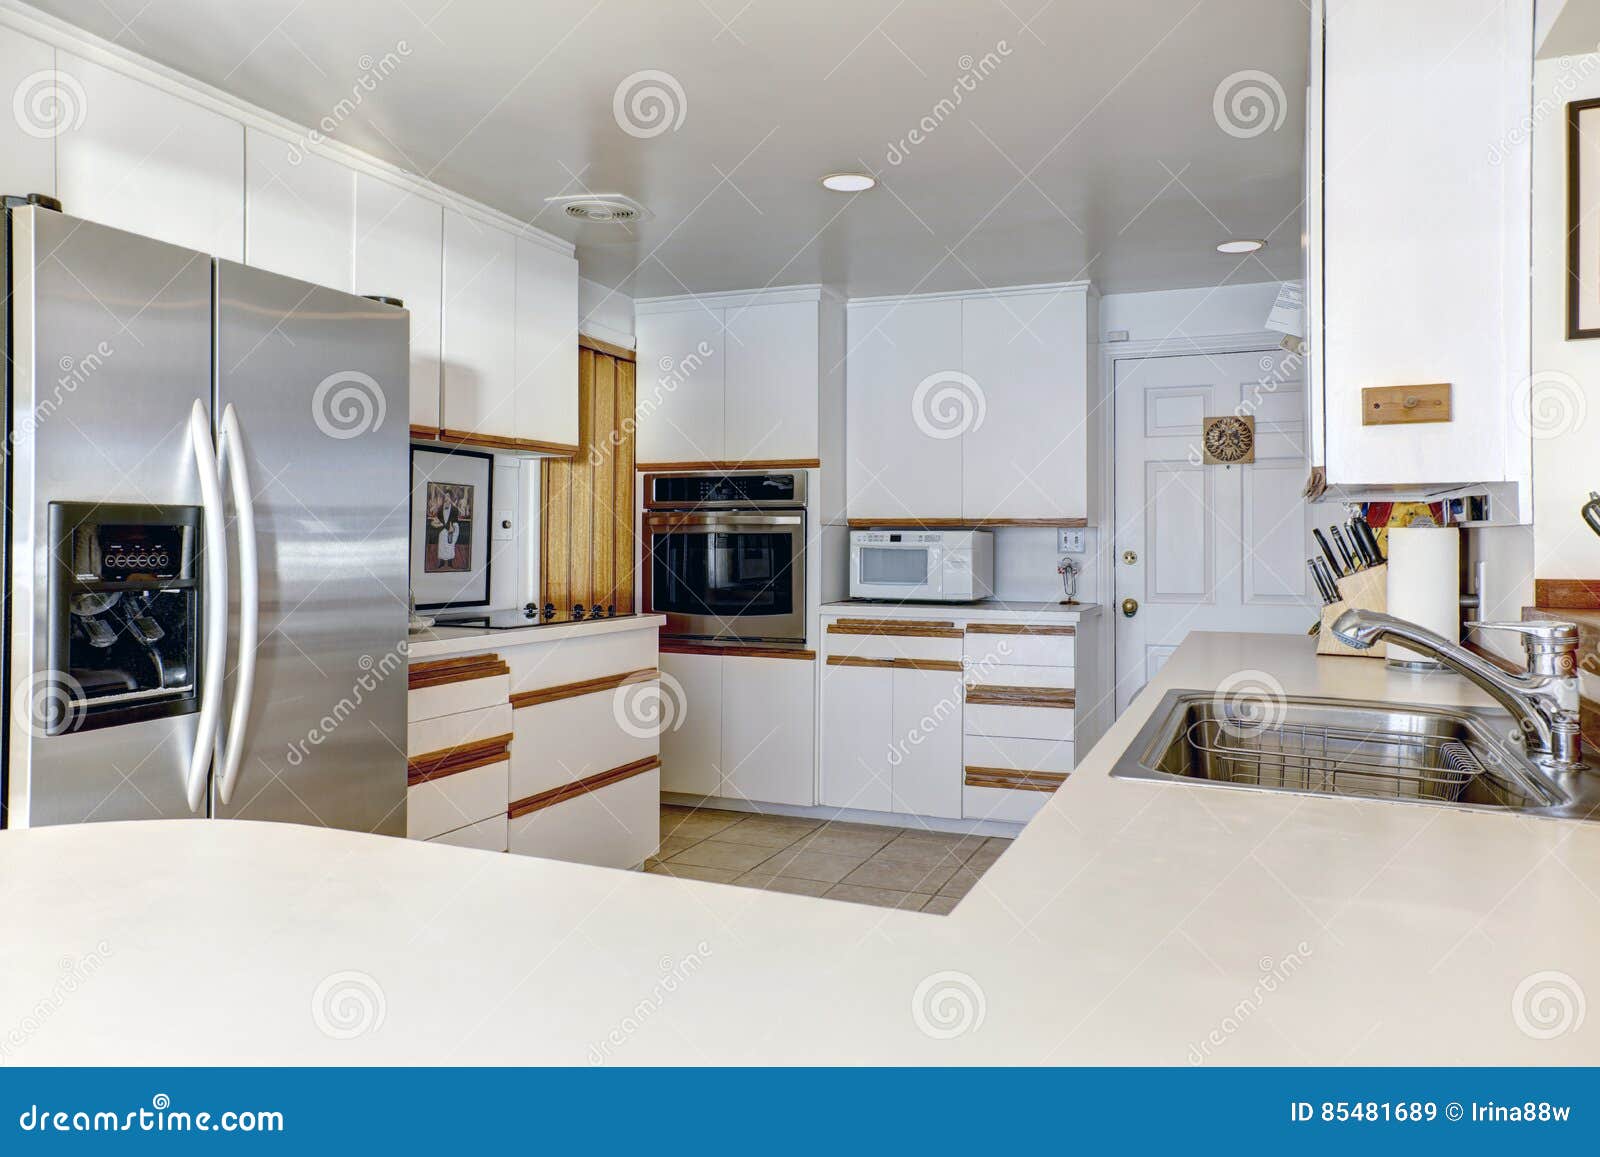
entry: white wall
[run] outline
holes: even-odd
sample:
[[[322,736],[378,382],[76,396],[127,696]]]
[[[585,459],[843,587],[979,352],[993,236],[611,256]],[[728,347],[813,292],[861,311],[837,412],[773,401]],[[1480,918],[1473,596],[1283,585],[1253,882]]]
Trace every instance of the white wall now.
[[[631,297],[591,280],[579,276],[579,303],[580,333],[630,349],[635,347],[634,303]]]

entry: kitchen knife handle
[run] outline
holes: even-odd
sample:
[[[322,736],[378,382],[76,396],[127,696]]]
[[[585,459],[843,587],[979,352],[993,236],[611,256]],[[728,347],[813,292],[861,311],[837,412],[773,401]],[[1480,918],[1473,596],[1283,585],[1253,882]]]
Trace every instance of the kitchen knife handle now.
[[[1373,559],[1375,565],[1383,564],[1386,560],[1380,547],[1374,530],[1364,516],[1358,516],[1353,522]]]
[[[1312,533],[1314,538],[1327,561],[1329,568],[1336,574],[1342,573],[1336,555],[1321,530],[1313,528]]]
[[[1326,583],[1318,567],[1319,559],[1311,558],[1307,560],[1308,570],[1318,591],[1324,606],[1329,605],[1336,600],[1331,597]]]
[[[1330,533],[1333,540],[1345,565],[1346,573],[1353,574],[1358,569],[1355,558],[1347,544],[1338,526],[1330,526]]]

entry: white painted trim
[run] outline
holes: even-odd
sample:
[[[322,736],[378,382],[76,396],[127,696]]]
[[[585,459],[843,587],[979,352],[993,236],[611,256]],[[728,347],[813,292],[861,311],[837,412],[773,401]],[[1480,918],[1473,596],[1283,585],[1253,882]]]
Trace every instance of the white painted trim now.
[[[636,338],[633,333],[585,320],[579,326],[580,334],[614,345],[629,349],[636,349]]]
[[[708,309],[740,309],[758,305],[783,304],[801,302],[821,302],[825,297],[838,298],[837,290],[817,284],[738,291],[636,298],[634,304],[636,316],[648,314],[653,315]]]
[[[751,801],[735,797],[699,796],[663,791],[660,798],[664,804],[761,814],[770,814],[831,821],[859,823],[894,828],[904,828],[966,835],[999,836],[1012,839],[1026,826],[1021,823],[988,819],[961,819],[919,816],[907,813],[841,808],[825,805],[794,805]]]
[[[1099,297],[1099,292],[1088,279],[1068,282],[1044,283],[916,294],[897,294],[852,298],[846,303],[849,308],[909,301],[964,300],[990,298],[1003,298],[1047,292],[1068,293],[1083,293]]]
[[[575,256],[575,246],[557,236],[503,212],[352,147],[328,139],[319,133],[320,140],[312,142],[312,130],[97,36],[16,0],[0,0],[0,27],[6,27],[222,115],[242,125],[297,144],[306,153],[323,156],[342,165],[396,185],[497,228],[504,229],[565,256]]]

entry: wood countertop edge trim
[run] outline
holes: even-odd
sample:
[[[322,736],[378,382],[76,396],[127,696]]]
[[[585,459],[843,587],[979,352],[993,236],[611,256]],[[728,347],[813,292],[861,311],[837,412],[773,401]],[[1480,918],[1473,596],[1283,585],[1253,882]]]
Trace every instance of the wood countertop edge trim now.
[[[612,785],[659,768],[661,764],[658,755],[648,757],[512,802],[507,809],[507,819],[515,819]]]
[[[509,674],[509,666],[498,654],[488,653],[449,657],[413,663],[408,666],[407,677],[408,690],[418,690]]]
[[[817,654],[815,650],[796,648],[709,644],[679,641],[663,641],[658,644],[658,651],[663,654],[713,655],[808,660],[815,660]]]
[[[1033,771],[1023,771],[1015,769],[975,766],[964,766],[964,786],[1013,790],[1026,790],[1053,793],[1070,776],[1067,772]]]
[[[516,692],[509,697],[513,708],[518,709],[616,689],[626,684],[650,682],[659,676],[659,668],[651,667],[576,682]]]
[[[509,748],[513,738],[511,732],[412,757],[407,759],[407,787],[413,787],[494,763],[509,760]]]

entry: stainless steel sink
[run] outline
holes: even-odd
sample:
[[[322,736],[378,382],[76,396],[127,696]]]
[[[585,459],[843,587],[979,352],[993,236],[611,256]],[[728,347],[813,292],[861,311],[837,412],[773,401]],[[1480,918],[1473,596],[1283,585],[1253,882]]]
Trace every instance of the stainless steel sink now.
[[[1516,724],[1508,713],[1493,709],[1428,707],[1305,697],[1235,701],[1204,690],[1170,691],[1113,770],[1113,777],[1214,785],[1261,790],[1365,798],[1573,818],[1599,818],[1600,777],[1593,771],[1553,772],[1538,766],[1524,754]]]

